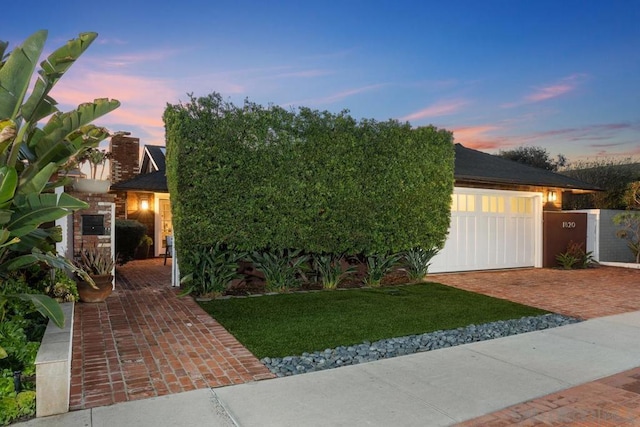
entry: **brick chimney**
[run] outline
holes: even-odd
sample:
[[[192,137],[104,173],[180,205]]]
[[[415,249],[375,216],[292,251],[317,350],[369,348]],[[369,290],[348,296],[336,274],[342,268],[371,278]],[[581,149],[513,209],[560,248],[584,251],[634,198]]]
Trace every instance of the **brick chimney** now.
[[[130,137],[128,133],[115,135],[111,138],[110,145],[110,152],[112,153],[111,164],[111,183],[114,184],[131,179],[139,174],[139,138]]]
[[[130,180],[139,174],[139,138],[130,137],[128,133],[119,133],[112,137],[110,143],[110,150],[112,157],[110,161],[111,167],[111,184],[115,184],[124,181]],[[126,213],[127,193],[119,191],[115,193],[116,218],[126,218]]]

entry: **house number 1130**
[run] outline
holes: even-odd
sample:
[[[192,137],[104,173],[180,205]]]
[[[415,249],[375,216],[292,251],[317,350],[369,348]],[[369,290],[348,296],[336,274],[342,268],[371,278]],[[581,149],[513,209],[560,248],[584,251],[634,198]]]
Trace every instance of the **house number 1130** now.
[[[566,221],[562,223],[562,228],[567,228],[572,229],[576,227],[576,223],[574,222],[568,222]]]

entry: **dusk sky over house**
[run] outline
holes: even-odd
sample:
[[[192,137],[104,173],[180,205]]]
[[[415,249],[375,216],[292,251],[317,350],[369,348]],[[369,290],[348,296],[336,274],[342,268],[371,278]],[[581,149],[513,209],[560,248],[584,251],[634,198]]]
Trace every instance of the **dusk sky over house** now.
[[[433,125],[453,131],[457,143],[491,153],[520,146],[544,146],[553,156],[563,152],[570,161],[592,159],[600,155],[640,158],[640,0],[468,1],[340,1],[336,2],[274,1],[171,1],[47,2],[35,0],[27,8],[14,2],[4,6],[0,40],[10,41],[9,51],[38,29],[48,29],[47,53],[85,30],[99,32],[98,39],[64,77],[52,94],[64,111],[98,97],[118,98],[123,106],[97,123],[114,131],[129,131],[144,144],[164,145],[163,112],[166,104],[188,101],[188,92],[200,97],[215,91],[238,105],[246,98],[261,105],[275,104],[286,108],[303,106],[336,113],[347,108],[355,118],[408,121],[414,126]]]

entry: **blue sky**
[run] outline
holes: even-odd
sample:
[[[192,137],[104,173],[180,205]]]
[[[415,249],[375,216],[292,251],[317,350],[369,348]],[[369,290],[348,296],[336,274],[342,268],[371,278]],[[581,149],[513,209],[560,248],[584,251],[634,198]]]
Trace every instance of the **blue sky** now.
[[[39,0],[29,2],[29,10],[15,2],[3,6],[4,18],[0,38],[10,42],[10,50],[39,28],[49,30],[47,49],[51,50],[84,31],[98,31],[99,37],[52,92],[64,110],[100,96],[119,99],[123,106],[97,123],[116,131],[129,131],[147,144],[164,145],[163,111],[166,104],[186,101],[190,92],[199,97],[215,91],[239,105],[245,98],[264,105],[301,106],[337,112],[347,108],[355,118],[408,120],[415,126],[431,124],[453,131],[456,142],[491,153],[520,146],[543,146],[553,155],[563,153],[573,161],[605,156],[640,157],[640,0],[583,0],[357,1],[175,1],[44,2]]]

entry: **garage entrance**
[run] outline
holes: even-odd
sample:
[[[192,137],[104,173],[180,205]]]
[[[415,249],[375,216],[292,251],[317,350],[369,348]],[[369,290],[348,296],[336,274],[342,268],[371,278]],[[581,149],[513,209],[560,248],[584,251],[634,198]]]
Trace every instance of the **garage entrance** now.
[[[464,188],[456,187],[452,197],[451,220],[448,238],[443,249],[433,260],[429,272],[449,272],[541,266],[542,212],[542,195],[538,193]]]

